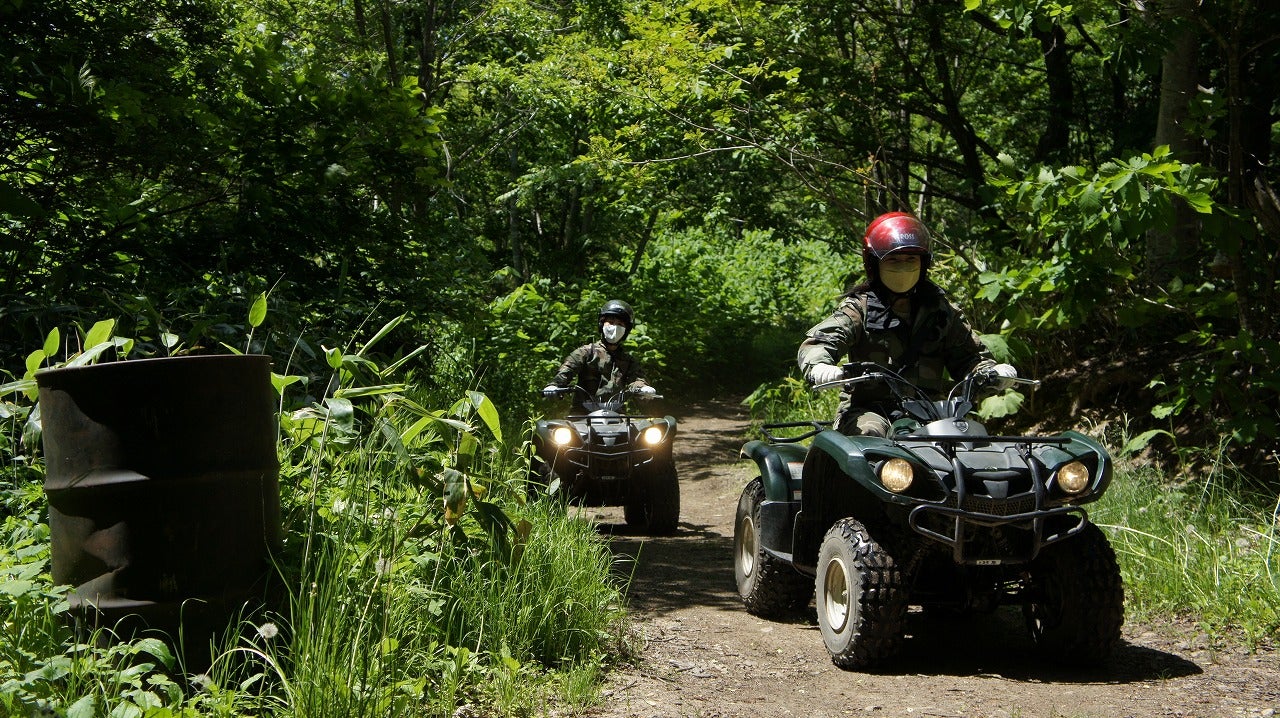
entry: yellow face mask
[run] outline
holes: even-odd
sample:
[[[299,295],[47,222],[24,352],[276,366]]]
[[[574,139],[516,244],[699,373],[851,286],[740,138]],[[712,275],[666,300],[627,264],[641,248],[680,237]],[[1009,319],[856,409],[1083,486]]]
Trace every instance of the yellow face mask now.
[[[921,263],[919,255],[901,255],[886,257],[880,261],[879,270],[881,282],[891,291],[899,294],[904,293],[913,288],[920,279],[921,271]]]

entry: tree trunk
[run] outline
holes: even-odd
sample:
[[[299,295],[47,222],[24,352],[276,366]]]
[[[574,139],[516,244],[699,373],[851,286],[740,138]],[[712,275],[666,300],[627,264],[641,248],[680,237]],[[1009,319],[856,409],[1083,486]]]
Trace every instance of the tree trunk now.
[[[1199,38],[1192,20],[1196,11],[1196,0],[1166,0],[1158,7],[1161,12],[1160,20],[1173,28],[1170,45],[1162,60],[1160,100],[1154,146],[1168,145],[1178,161],[1195,162],[1194,138],[1189,135],[1187,125],[1189,105],[1197,90],[1197,50]],[[1175,205],[1175,222],[1170,230],[1151,230],[1146,234],[1146,277],[1154,285],[1163,286],[1173,279],[1194,255],[1196,250],[1198,221],[1193,210],[1180,202]]]

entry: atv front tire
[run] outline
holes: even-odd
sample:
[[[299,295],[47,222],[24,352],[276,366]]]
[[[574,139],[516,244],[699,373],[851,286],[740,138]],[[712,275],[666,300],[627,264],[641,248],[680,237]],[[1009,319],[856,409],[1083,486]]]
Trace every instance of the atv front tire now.
[[[680,509],[680,495],[677,469],[670,459],[653,463],[643,474],[633,476],[639,490],[624,506],[624,519],[629,527],[645,530],[649,535],[668,535],[676,533]]]
[[[1022,608],[1028,629],[1039,650],[1046,655],[1072,665],[1093,666],[1104,662],[1120,639],[1124,609],[1124,595],[1121,574],[1115,554],[1102,530],[1090,522],[1078,535],[1049,546],[1029,565],[1029,600]]]
[[[855,519],[845,517],[827,531],[819,551],[816,585],[816,603],[819,628],[833,663],[843,669],[863,669],[873,667],[896,654],[904,639],[904,624],[907,611],[906,594],[902,572],[893,556],[875,540],[863,525]]]
[[[736,513],[734,536],[734,574],[738,592],[748,612],[759,617],[775,618],[797,613],[806,607],[813,592],[814,584],[812,578],[799,573],[788,563],[764,551],[760,542],[760,508],[765,496],[762,480],[757,477],[746,486],[741,494]]]

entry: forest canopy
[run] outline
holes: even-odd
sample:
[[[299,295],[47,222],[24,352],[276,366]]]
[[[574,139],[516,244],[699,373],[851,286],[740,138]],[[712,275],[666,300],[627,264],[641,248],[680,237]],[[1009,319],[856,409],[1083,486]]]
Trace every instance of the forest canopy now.
[[[519,408],[569,347],[591,335],[598,303],[617,296],[635,304],[643,325],[634,337],[657,379],[683,391],[741,391],[787,375],[801,331],[827,311],[849,275],[861,272],[857,246],[867,220],[882,211],[911,210],[929,223],[940,246],[936,272],[999,351],[1035,376],[1061,376],[1059,411],[1139,411],[1127,417],[1148,440],[1223,445],[1242,463],[1275,479],[1280,393],[1276,263],[1280,214],[1274,151],[1280,141],[1280,7],[1251,0],[1056,3],[1038,0],[965,0],[961,2],[646,0],[580,2],[348,0],[248,3],[237,0],[0,1],[0,224],[0,366],[18,379],[55,328],[69,354],[96,320],[114,318],[139,355],[218,351],[234,337],[254,334],[253,350],[305,365],[364,326],[407,315],[385,347],[430,347],[416,360],[419,381],[457,387],[481,385],[501,404]],[[247,333],[245,312],[258,296],[270,297],[270,325]]]

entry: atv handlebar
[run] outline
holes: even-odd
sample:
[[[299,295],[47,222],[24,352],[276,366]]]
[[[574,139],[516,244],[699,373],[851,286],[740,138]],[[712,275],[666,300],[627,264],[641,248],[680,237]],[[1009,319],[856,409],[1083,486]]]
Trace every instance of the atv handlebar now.
[[[829,382],[813,385],[814,391],[820,391],[872,381],[884,381],[899,384],[920,391],[913,384],[891,369],[869,362],[851,362],[843,365],[844,378]],[[1006,377],[995,374],[990,368],[973,372],[960,381],[958,385],[970,385],[974,388],[989,386],[1004,382],[1029,386],[1034,389],[1040,386],[1040,380],[1020,377]]]
[[[580,392],[586,401],[592,401],[597,400],[586,389],[577,385],[572,386],[538,390],[537,394],[545,398],[558,398],[566,395]],[[665,398],[663,394],[643,392],[636,389],[626,388],[614,395],[609,401],[617,401],[626,396],[632,396],[644,399],[661,399]]]

